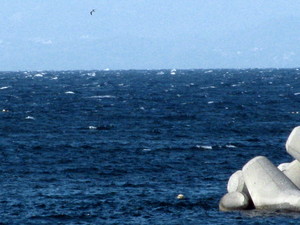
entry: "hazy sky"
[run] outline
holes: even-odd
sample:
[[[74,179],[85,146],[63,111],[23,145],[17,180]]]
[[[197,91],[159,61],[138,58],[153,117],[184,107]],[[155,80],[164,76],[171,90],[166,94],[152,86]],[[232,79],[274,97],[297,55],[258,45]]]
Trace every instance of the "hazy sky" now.
[[[43,70],[86,69],[151,69],[174,68],[190,69],[201,68],[238,68],[261,67],[300,67],[300,0],[294,0],[136,0],[8,0],[1,0],[0,15],[0,70]],[[97,10],[91,17],[89,12],[93,9]]]

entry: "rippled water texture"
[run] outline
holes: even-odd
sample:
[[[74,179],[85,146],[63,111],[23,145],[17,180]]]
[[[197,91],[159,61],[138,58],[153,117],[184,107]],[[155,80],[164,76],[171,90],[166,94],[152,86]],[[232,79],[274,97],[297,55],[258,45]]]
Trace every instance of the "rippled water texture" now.
[[[258,155],[265,155],[275,164],[293,161],[286,152],[284,146],[290,131],[299,124],[300,112],[300,73],[299,69],[281,70],[217,70],[95,71],[0,72],[0,149],[0,184],[0,206],[1,224],[207,224],[255,224],[259,223],[274,224],[292,223],[299,220],[300,214],[284,214],[276,212],[258,212],[254,211],[225,213],[218,211],[218,202],[226,191],[227,180],[232,173],[241,168],[249,160]],[[180,200],[175,198],[180,193],[186,197]]]

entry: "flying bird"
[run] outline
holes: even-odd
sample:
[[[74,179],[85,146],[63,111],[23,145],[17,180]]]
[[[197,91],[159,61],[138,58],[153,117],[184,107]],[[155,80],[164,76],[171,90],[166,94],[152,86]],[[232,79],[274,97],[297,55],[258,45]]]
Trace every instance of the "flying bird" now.
[[[90,11],[90,15],[92,15],[95,11],[95,9],[93,9]]]

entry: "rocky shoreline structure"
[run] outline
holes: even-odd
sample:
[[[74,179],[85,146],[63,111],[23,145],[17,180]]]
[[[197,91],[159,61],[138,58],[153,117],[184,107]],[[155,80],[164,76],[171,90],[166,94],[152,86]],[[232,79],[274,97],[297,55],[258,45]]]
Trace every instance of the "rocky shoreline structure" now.
[[[286,143],[286,151],[296,159],[290,163],[285,163],[281,164],[277,167],[269,160],[263,156],[258,156],[252,159],[243,166],[242,170],[239,170],[232,174],[228,181],[227,188],[228,193],[222,197],[219,203],[219,209],[222,211],[245,210],[252,209],[275,210],[300,211],[300,126],[297,126],[290,134]]]

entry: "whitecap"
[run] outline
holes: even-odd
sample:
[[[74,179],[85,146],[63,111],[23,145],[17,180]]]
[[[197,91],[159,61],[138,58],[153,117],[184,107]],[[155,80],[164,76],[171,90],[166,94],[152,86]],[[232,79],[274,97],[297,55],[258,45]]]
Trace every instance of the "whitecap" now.
[[[294,111],[296,112],[291,112],[291,114],[299,114],[299,111]]]
[[[41,73],[38,73],[33,76],[35,77],[43,77],[45,75]]]
[[[103,95],[99,96],[92,96],[88,98],[97,98],[101,99],[108,98],[116,98],[116,96],[108,95]]]
[[[141,151],[148,152],[152,150],[148,148],[145,148]]]
[[[300,95],[300,92],[296,92],[298,93],[294,93],[295,96]]]
[[[86,74],[89,76],[95,77],[96,75],[96,73],[94,72]]]
[[[172,69],[170,72],[171,75],[175,75],[176,73],[176,69]]]
[[[212,146],[206,146],[196,145],[196,147],[201,149],[212,150],[213,149]]]
[[[8,89],[10,87],[7,86],[3,86],[5,87],[0,87],[0,90]]]
[[[76,94],[72,91],[66,91],[65,94]]]
[[[36,119],[32,116],[28,116],[24,119],[30,120],[34,120]]]
[[[213,104],[215,102],[213,101],[209,101],[208,104]]]
[[[225,146],[228,148],[236,148],[236,146],[229,144]]]
[[[200,89],[213,89],[217,87],[214,86],[209,86],[205,87],[200,87]]]
[[[93,126],[89,126],[88,128],[92,130],[94,130],[98,128],[94,126]]]

